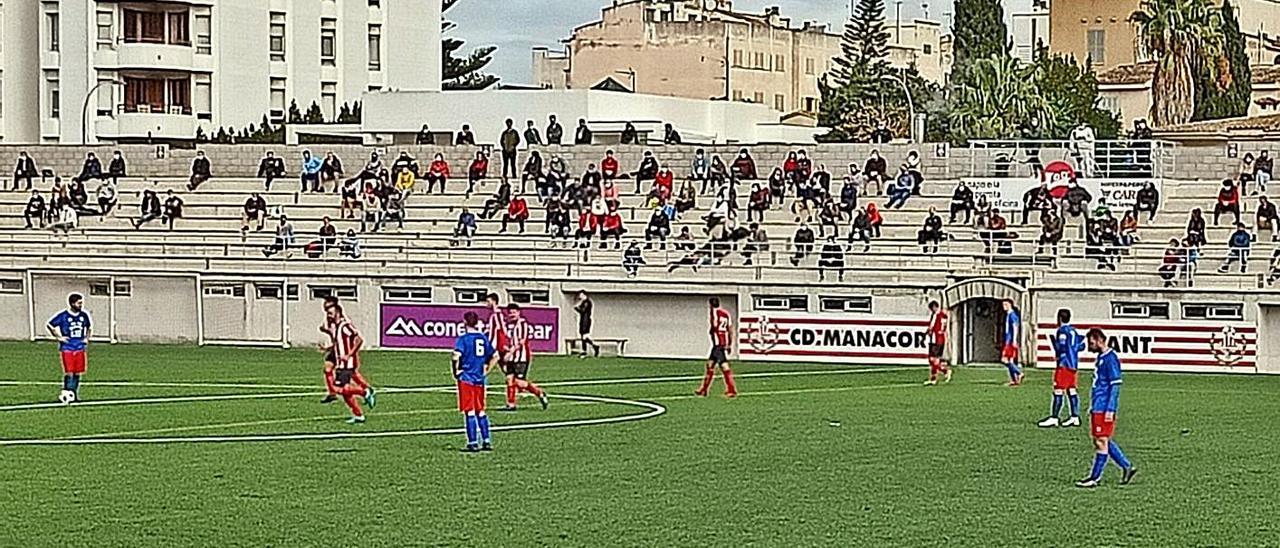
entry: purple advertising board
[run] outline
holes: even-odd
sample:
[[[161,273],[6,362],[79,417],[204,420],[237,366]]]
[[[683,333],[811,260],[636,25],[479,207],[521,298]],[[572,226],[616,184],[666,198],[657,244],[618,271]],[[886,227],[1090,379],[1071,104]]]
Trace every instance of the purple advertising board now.
[[[485,321],[490,315],[489,309],[482,305],[381,304],[381,316],[380,347],[395,349],[452,349],[458,336],[464,332],[463,317],[465,312],[474,311]],[[522,312],[532,329],[531,350],[536,353],[559,353],[559,309],[546,307],[522,307]]]

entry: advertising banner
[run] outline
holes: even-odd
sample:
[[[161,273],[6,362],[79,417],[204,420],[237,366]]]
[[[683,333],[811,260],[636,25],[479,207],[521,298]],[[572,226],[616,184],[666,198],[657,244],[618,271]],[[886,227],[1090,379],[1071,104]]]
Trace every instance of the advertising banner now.
[[[1256,372],[1257,331],[1255,327],[1243,322],[1203,322],[1147,320],[1106,320],[1097,322],[1083,321],[1073,324],[1082,335],[1095,326],[1104,329],[1110,340],[1110,346],[1116,350],[1125,370],[1201,372]],[[1037,366],[1048,368],[1055,367],[1056,359],[1051,343],[1057,326],[1049,321],[1037,325]],[[1093,368],[1094,355],[1086,351],[1081,357],[1081,368]]]
[[[1163,198],[1164,194],[1160,179],[1139,178],[1121,179],[1099,178],[1081,178],[1076,181],[1094,197],[1090,207],[1096,207],[1102,198],[1119,219],[1124,211],[1133,207],[1138,191],[1151,182]],[[1023,194],[1041,184],[1041,179],[1027,178],[967,178],[963,181],[973,191],[975,201],[984,195],[993,208],[1006,212],[1023,210]],[[1066,193],[1075,174],[1070,165],[1063,162],[1052,162],[1045,166],[1043,180],[1047,185],[1052,196],[1060,200]]]
[[[784,313],[777,315],[747,315],[740,318],[738,351],[741,359],[751,361],[784,361],[862,364],[922,365],[927,363],[926,319],[897,317],[855,318],[833,315]]]
[[[380,344],[381,348],[400,349],[453,349],[456,338],[466,331],[462,320],[465,312],[475,311],[484,322],[490,315],[489,309],[482,305],[444,305],[383,303],[380,310],[381,321]],[[523,307],[521,312],[532,328],[531,350],[535,353],[559,353],[559,309],[547,307]]]

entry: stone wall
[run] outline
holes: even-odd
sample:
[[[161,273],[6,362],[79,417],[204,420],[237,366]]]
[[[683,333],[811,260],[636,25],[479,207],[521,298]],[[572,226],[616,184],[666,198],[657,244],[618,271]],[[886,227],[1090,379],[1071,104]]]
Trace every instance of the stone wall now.
[[[929,179],[954,179],[969,176],[989,162],[993,151],[952,147],[941,158],[939,147],[932,144],[916,145],[898,144],[888,145],[846,144],[797,146],[765,144],[749,146],[763,177],[775,166],[780,165],[789,151],[805,148],[816,165],[824,164],[838,180],[851,162],[861,165],[874,148],[887,158],[891,171],[913,150],[919,151],[925,176]],[[67,176],[79,173],[86,152],[92,151],[101,158],[105,167],[113,150],[121,150],[127,159],[130,175],[146,177],[181,177],[188,173],[195,150],[161,148],[147,145],[97,146],[26,146],[0,145],[0,161],[8,166],[0,175],[0,179],[9,180],[19,151],[29,151],[41,169],[52,168],[58,175]],[[269,150],[284,158],[291,173],[296,173],[302,150],[309,150],[318,155],[331,151],[340,156],[348,173],[359,169],[376,148],[357,145],[321,145],[299,146],[269,145],[208,145],[200,148],[210,158],[215,176],[254,177],[260,159]],[[687,173],[694,149],[705,148],[709,155],[719,154],[728,165],[741,147],[735,145],[713,146],[581,146],[539,147],[545,161],[555,154],[564,158],[571,172],[580,173],[588,163],[598,163],[608,148],[614,148],[624,169],[634,169],[645,150],[652,150],[660,162],[671,165],[678,175]],[[1240,159],[1228,157],[1226,145],[1178,146],[1172,149],[1172,178],[1182,180],[1219,179],[1238,173]],[[491,174],[500,174],[501,160],[489,147],[408,146],[382,149],[393,157],[404,149],[425,165],[437,153],[444,154],[456,174],[462,174],[477,150],[491,150]],[[1239,154],[1267,149],[1270,145],[1264,142],[1237,143]],[[529,152],[521,150],[519,156],[520,168]]]

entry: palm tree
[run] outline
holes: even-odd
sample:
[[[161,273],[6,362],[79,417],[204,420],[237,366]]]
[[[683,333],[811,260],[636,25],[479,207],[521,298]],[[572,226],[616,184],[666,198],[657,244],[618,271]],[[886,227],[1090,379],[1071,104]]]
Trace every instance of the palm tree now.
[[[1231,77],[1218,69],[1223,65],[1223,21],[1212,0],[1144,0],[1137,11],[1130,16],[1130,21],[1138,25],[1138,41],[1156,61],[1152,87],[1151,125],[1160,127],[1190,122],[1195,109],[1194,69],[1198,66],[1206,68],[1219,79],[1218,86],[1230,85],[1220,80]]]
[[[977,139],[1009,139],[1035,136],[1024,134],[1037,128],[1048,128],[1057,117],[1058,105],[1051,104],[1038,86],[1037,67],[1007,55],[974,60],[967,69],[967,77],[952,90],[949,119],[951,132],[960,140]]]

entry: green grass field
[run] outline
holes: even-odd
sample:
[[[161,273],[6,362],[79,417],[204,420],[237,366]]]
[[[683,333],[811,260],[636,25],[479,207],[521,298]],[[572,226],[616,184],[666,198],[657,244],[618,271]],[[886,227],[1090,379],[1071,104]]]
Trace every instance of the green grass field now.
[[[8,518],[0,545],[43,546],[818,546],[1280,546],[1280,434],[1280,378],[1127,374],[1117,438],[1141,470],[1133,485],[1118,487],[1115,467],[1099,490],[1081,491],[1071,485],[1086,473],[1092,452],[1086,429],[1039,430],[1033,424],[1047,413],[1049,374],[1036,372],[1021,389],[1002,387],[1003,370],[961,369],[951,385],[924,388],[921,368],[852,368],[812,365],[741,364],[740,399],[690,397],[702,368],[694,362],[544,358],[533,373],[553,394],[598,396],[660,404],[667,413],[643,421],[495,433],[495,454],[461,455],[458,433],[297,441],[133,444],[0,445],[0,514]],[[394,392],[394,388],[437,387],[450,384],[445,354],[367,353],[364,368],[375,384],[388,388],[365,426],[348,427],[342,404],[320,405],[320,356],[316,351],[140,346],[93,346],[82,393],[87,405],[65,408],[12,409],[54,399],[61,373],[51,344],[0,343],[0,440],[95,440],[394,432],[459,428],[452,393]],[[547,412],[526,399],[519,414],[494,414],[494,426],[627,416],[647,411],[631,405],[555,399]],[[89,406],[93,401],[235,395],[270,397]],[[490,407],[498,407],[502,395],[491,391]]]

